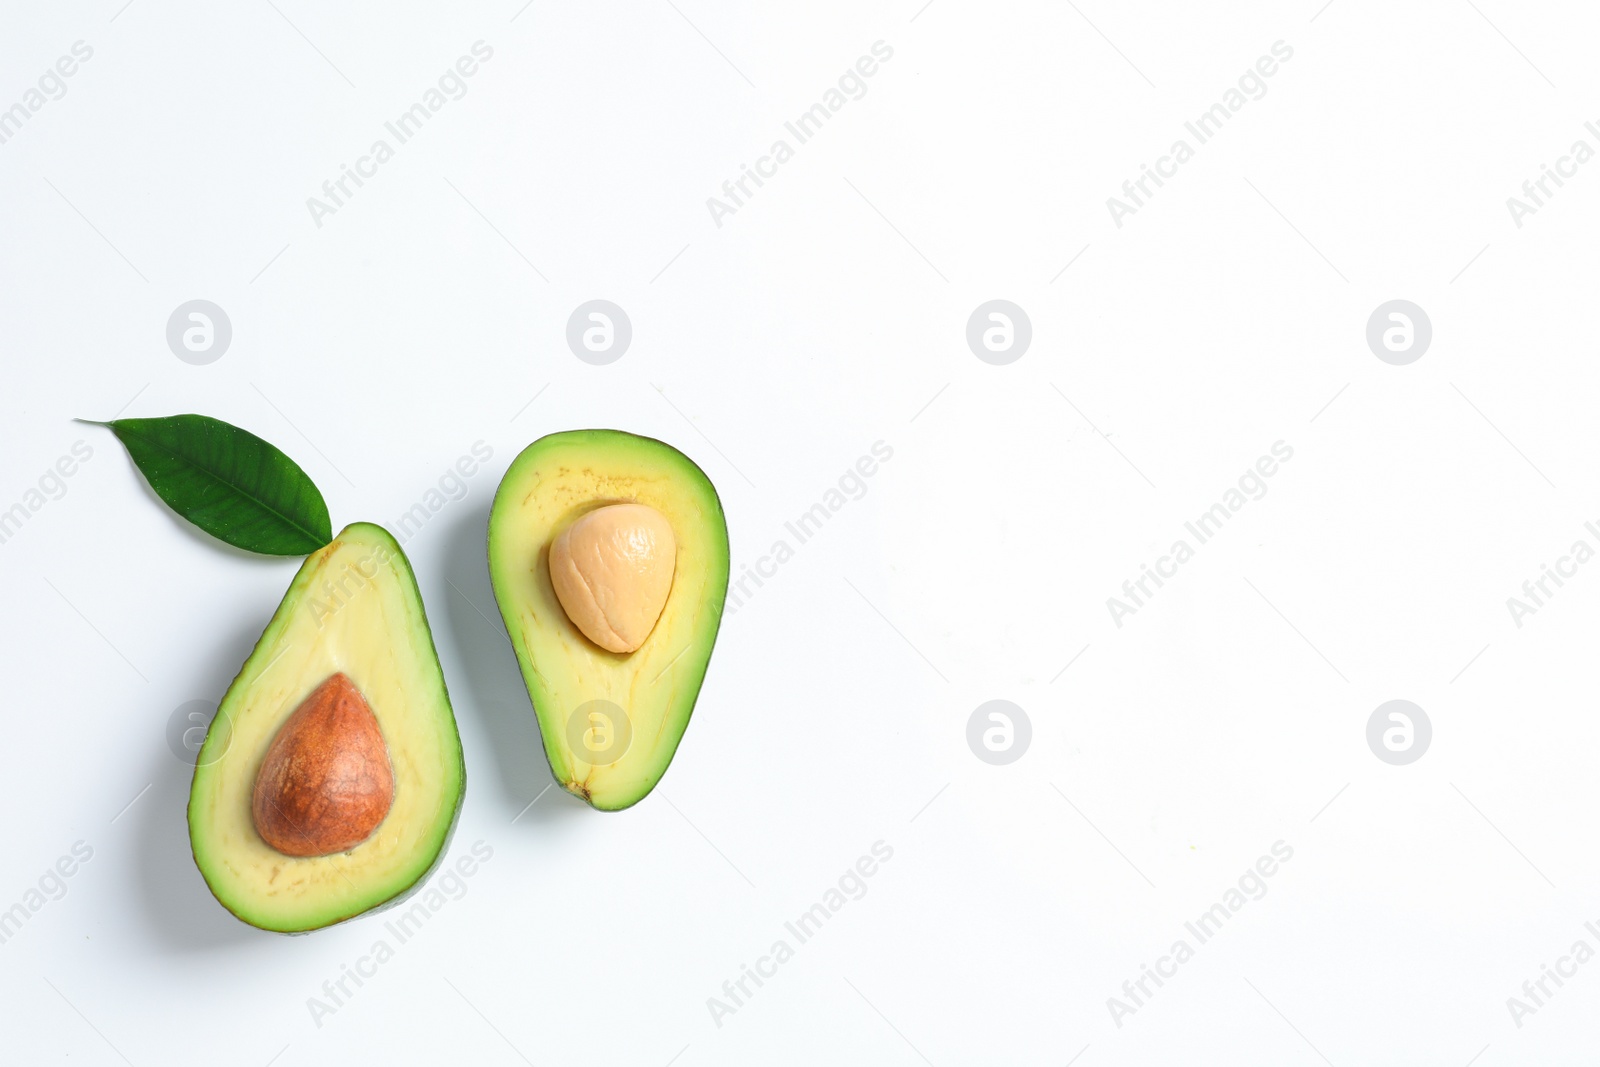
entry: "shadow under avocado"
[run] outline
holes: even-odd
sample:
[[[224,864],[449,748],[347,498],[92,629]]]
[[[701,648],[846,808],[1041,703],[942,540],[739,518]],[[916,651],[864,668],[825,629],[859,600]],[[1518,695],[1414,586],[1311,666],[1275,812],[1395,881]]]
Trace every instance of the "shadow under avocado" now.
[[[488,573],[486,538],[491,499],[488,495],[455,510],[443,535],[445,602],[432,606],[433,615],[448,627],[460,669],[446,676],[458,717],[470,709],[484,724],[498,771],[493,801],[508,822],[516,818],[518,826],[567,817],[588,806],[555,784],[544,751],[536,718],[494,596]],[[482,776],[469,766],[469,788],[483,789]],[[548,784],[552,787],[524,814],[524,809]]]
[[[160,940],[183,951],[199,951],[249,942],[265,942],[277,936],[251,927],[234,917],[213,897],[192,857],[186,809],[195,768],[174,754],[163,738],[149,764],[151,789],[132,806],[124,817],[136,839],[136,889]],[[190,696],[201,694],[219,701],[270,619],[270,608],[259,617],[249,614],[235,621],[233,629],[197,660],[207,665],[194,680]]]

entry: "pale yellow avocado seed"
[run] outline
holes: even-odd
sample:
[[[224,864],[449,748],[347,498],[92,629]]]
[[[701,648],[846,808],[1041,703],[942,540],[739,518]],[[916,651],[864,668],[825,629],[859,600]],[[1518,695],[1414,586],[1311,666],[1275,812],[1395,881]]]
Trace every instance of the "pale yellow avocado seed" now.
[[[553,587],[569,619],[594,643],[611,652],[630,653],[643,644],[662,612],[671,588],[675,569],[676,543],[672,528],[663,515],[645,504],[624,503],[604,506],[584,515],[560,534],[549,547],[549,569]]]

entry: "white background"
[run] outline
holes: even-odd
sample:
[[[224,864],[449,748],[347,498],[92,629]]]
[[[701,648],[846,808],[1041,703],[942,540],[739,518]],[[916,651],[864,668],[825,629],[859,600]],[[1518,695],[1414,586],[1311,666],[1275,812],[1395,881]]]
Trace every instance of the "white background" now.
[[[1505,603],[1599,519],[1593,305],[1600,163],[1589,165],[1518,229],[1505,203],[1600,118],[1596,12],[1581,4],[1351,0],[1193,5],[885,3],[364,4],[333,13],[301,0],[198,2],[7,4],[0,36],[0,109],[82,39],[95,53],[1,150],[0,509],[12,506],[80,439],[94,457],[0,549],[6,733],[0,752],[0,908],[10,907],[79,839],[94,856],[0,951],[0,1058],[17,1063],[936,1064],[1577,1064],[1600,1048],[1600,962],[1586,965],[1518,1028],[1505,1002],[1599,921],[1593,564],[1517,628]],[[188,772],[164,738],[175,708],[221,695],[282,595],[297,562],[247,558],[165,513],[108,432],[68,420],[200,411],[257,431],[295,456],[325,491],[336,523],[396,520],[480,439],[494,457],[406,546],[421,581],[465,747],[470,785],[451,857],[485,841],[494,859],[320,1028],[306,1002],[386,935],[379,917],[292,939],[247,929],[216,905],[187,855]],[[691,728],[661,788],[632,811],[602,816],[554,789],[516,818],[550,781],[530,708],[492,602],[482,549],[489,499],[511,457],[541,433],[615,426],[669,440],[698,460],[723,494],[738,567],[755,561],[879,439],[894,458],[724,626]],[[1114,626],[1105,603],[1280,439],[1295,457],[1140,613]],[[467,89],[319,229],[305,205],[479,39],[495,49]],[[1281,39],[1294,50],[1266,88],[1119,230],[1105,203]],[[881,39],[895,54],[827,127],[719,229],[705,203]],[[706,1005],[879,839],[895,850],[868,887],[720,1028]],[[1119,1028],[1106,1005],[1280,839],[1295,852],[1253,900]],[[594,297],[626,308],[635,340],[613,366],[580,363],[563,340],[568,314]],[[983,764],[966,745],[967,717],[988,699],[1012,699],[1032,718],[1032,747],[1009,767]],[[1008,367],[980,363],[963,336],[973,308],[998,297],[1027,309],[1033,345]],[[1409,367],[1380,363],[1364,341],[1367,316],[1395,297],[1427,310],[1433,346]],[[224,307],[235,337],[220,361],[191,367],[166,347],[167,316],[196,297]],[[1414,765],[1387,766],[1366,745],[1368,715],[1394,697],[1426,709],[1435,738]]]

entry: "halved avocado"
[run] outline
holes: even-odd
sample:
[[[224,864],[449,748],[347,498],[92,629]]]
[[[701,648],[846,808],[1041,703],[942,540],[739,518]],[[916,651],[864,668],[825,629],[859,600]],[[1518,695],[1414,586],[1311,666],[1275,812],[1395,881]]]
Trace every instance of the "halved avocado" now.
[[[663,777],[688,724],[706,672],[723,613],[729,575],[729,544],[724,512],[712,483],[693,461],[664,442],[616,430],[583,430],[551,434],[532,443],[513,460],[497,491],[488,525],[488,559],[492,584],[536,714],[552,773],[562,786],[600,810],[621,810],[643,799]],[[672,584],[661,613],[643,644],[627,654],[607,651],[589,639],[567,615],[551,581],[548,556],[552,542],[577,520],[596,509],[619,503],[645,504],[669,522],[676,544]]]
[[[245,923],[276,932],[303,932],[327,926],[399,900],[423,881],[443,855],[454,828],[464,794],[465,768],[456,724],[414,574],[397,541],[380,526],[356,522],[306,559],[268,626],[223,699],[199,755],[187,810],[195,864],[220,903]],[[369,837],[338,853],[298,857],[276,851],[259,833],[251,805],[263,763],[287,721],[315,693],[350,692],[346,680],[375,719],[389,757],[392,803]]]

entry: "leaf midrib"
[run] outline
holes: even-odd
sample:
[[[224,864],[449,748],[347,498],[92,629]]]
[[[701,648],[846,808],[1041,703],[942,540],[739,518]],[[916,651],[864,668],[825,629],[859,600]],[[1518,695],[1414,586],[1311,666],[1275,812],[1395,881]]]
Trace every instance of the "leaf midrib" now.
[[[119,434],[124,433],[172,457],[185,462],[216,482],[255,502],[264,510],[280,519],[290,527],[304,534],[320,548],[326,544],[319,533],[308,529],[292,518],[284,514],[240,485],[236,484],[192,457],[176,451],[162,442],[132,429],[114,428]]]

